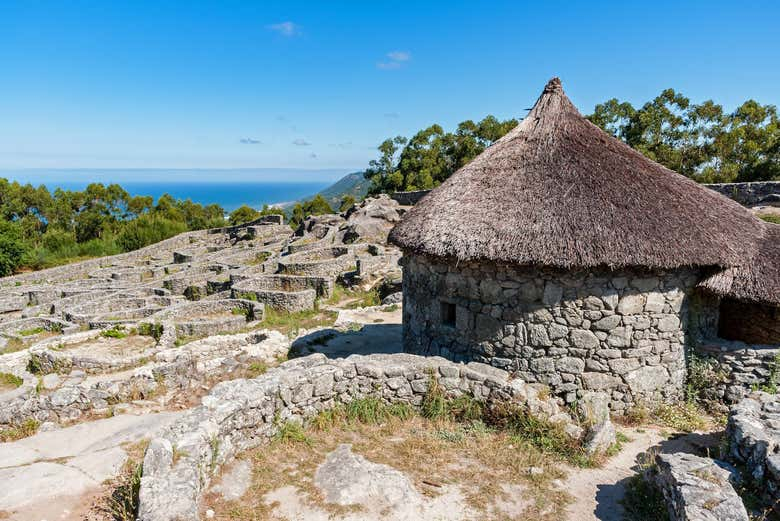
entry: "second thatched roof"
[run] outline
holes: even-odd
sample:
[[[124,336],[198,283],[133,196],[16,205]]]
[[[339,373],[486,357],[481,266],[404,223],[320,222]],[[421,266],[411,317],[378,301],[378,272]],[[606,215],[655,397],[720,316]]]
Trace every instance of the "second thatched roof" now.
[[[744,301],[767,305],[780,306],[780,225],[768,223],[764,225],[766,231],[754,256],[741,266],[727,269],[714,274],[701,282],[700,286],[718,295]]]
[[[662,269],[689,266],[734,267],[751,258],[764,231],[761,222],[740,205],[652,161],[587,121],[567,98],[557,77],[549,82],[528,116],[514,129],[421,200],[390,233],[390,241],[409,251],[462,260],[492,260],[527,265],[543,265],[567,268],[606,266],[612,267],[637,266]]]

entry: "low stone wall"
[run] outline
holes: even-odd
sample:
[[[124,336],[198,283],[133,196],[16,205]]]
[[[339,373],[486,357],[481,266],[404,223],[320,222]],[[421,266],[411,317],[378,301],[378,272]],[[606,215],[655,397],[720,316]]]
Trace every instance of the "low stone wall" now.
[[[279,273],[283,274],[328,277],[335,277],[355,266],[356,260],[354,252],[349,247],[331,247],[305,251],[281,257],[278,266]]]
[[[201,387],[206,379],[217,379],[233,372],[252,361],[259,361],[270,364],[289,351],[290,342],[285,336],[275,331],[263,330],[249,333],[216,336],[189,343],[174,349],[161,350],[153,348],[141,356],[135,355],[117,359],[116,367],[125,366],[127,370],[93,376],[78,368],[62,374],[48,373],[56,364],[44,363],[44,375],[40,375],[42,387],[38,378],[23,369],[31,356],[43,357],[51,362],[50,355],[60,355],[58,362],[64,361],[67,353],[52,351],[53,343],[41,344],[30,353],[14,353],[13,361],[6,354],[7,364],[0,358],[0,368],[22,377],[24,382],[21,387],[10,392],[0,393],[0,426],[19,424],[30,418],[40,421],[62,422],[77,419],[87,412],[98,414],[108,413],[111,404],[125,403],[140,397],[149,398],[163,393]],[[70,342],[81,342],[97,336],[98,332],[86,332],[71,336]],[[68,368],[73,367],[73,360],[68,360]]]
[[[729,454],[730,459],[746,468],[743,477],[751,482],[756,490],[764,492],[763,500],[780,512],[780,394],[771,394],[763,392],[754,392],[731,408],[728,420],[727,435],[729,442]]]
[[[748,515],[740,497],[736,492],[730,481],[735,478],[730,472],[711,459],[683,453],[661,454],[656,457],[656,468],[650,477],[663,493],[672,521],[749,521]]]
[[[742,342],[719,339],[701,340],[696,347],[696,353],[707,363],[712,360],[715,364],[713,368],[718,376],[715,380],[711,380],[706,391],[709,398],[728,403],[735,403],[751,392],[753,388],[771,384],[770,379],[775,378],[780,378],[780,345],[753,345]]]
[[[762,204],[767,197],[772,195],[776,195],[780,196],[780,181],[765,181],[761,182],[731,183],[709,184],[703,185],[722,194],[746,206],[750,206]]]
[[[25,336],[21,333],[33,334],[33,330],[41,329],[47,332],[54,333],[72,333],[78,331],[79,325],[54,318],[46,317],[33,317],[7,322],[0,325],[0,336],[24,340]]]
[[[65,280],[86,277],[89,273],[102,267],[127,263],[131,264],[147,257],[153,256],[155,252],[187,245],[197,239],[205,236],[207,231],[196,231],[194,232],[186,232],[143,248],[130,252],[107,257],[97,258],[34,272],[5,277],[0,280],[0,286],[12,286],[17,283],[32,283],[40,281]]]
[[[407,403],[416,407],[422,402],[431,378],[435,378],[448,394],[455,395],[467,392],[482,400],[510,400],[526,405],[531,413],[564,423],[571,436],[580,438],[583,432],[558,406],[553,399],[541,399],[536,388],[510,376],[507,372],[481,364],[456,364],[440,358],[427,358],[410,355],[353,355],[345,359],[330,360],[319,353],[287,362],[255,379],[224,382],[214,387],[201,406],[192,410],[150,443],[144,459],[138,514],[139,521],[178,521],[198,519],[201,495],[219,466],[241,452],[264,443],[277,432],[282,422],[307,420],[340,402],[371,396],[377,397],[389,403]]]
[[[145,322],[150,325],[171,323],[175,329],[177,337],[197,337],[229,332],[234,332],[247,327],[247,323],[262,320],[264,312],[263,304],[243,299],[219,299],[182,303],[154,314]]]
[[[307,290],[310,289],[315,291],[318,297],[328,298],[332,295],[334,288],[334,279],[326,277],[287,275],[261,275],[245,272],[241,272],[230,276],[233,284],[242,281],[251,281],[252,287],[278,291],[287,291],[291,292]]]
[[[417,191],[396,192],[389,195],[394,200],[400,205],[405,206],[412,206],[416,204],[426,195],[431,191],[429,190],[421,190]]]
[[[680,399],[686,370],[684,356],[688,315],[687,297],[698,280],[694,271],[656,272],[623,270],[570,272],[474,262],[448,263],[440,259],[408,254],[403,259],[404,351],[418,354],[443,356],[455,360],[475,360],[517,372],[527,381],[547,384],[553,392],[572,404],[586,390],[608,392],[611,397],[610,408],[615,411],[625,410],[637,401],[652,403]]]
[[[309,310],[314,308],[317,297],[317,291],[313,289],[304,289],[297,291],[289,291],[281,289],[268,289],[268,282],[260,278],[255,279],[248,279],[234,283],[231,290],[231,294],[232,298],[246,299],[261,302],[266,306],[279,311],[294,312]]]

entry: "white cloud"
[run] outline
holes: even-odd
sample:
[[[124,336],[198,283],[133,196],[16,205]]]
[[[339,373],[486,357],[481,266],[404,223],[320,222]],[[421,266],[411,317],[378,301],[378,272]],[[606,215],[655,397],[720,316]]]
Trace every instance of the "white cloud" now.
[[[411,60],[411,53],[406,51],[392,51],[386,54],[387,60],[377,63],[377,68],[384,70],[392,70],[401,68],[405,63]]]
[[[291,37],[296,36],[300,34],[301,27],[293,22],[289,21],[278,23],[267,26],[268,29],[276,32],[286,37]]]
[[[298,146],[309,146],[312,144],[311,143],[301,138],[299,138],[292,141],[292,144]]]
[[[238,141],[242,144],[251,145],[256,145],[261,144],[263,143],[259,140],[251,138],[242,138]]]
[[[391,60],[397,62],[403,62],[411,60],[411,55],[409,52],[401,51],[393,51],[389,53],[388,52],[387,57]]]

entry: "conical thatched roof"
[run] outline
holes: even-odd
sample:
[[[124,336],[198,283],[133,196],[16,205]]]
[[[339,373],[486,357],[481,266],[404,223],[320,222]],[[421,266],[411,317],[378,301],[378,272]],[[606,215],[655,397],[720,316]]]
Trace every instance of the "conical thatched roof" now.
[[[753,255],[751,249],[762,235],[762,224],[740,205],[652,161],[584,119],[564,93],[558,78],[551,79],[527,117],[514,129],[421,200],[391,232],[390,241],[410,251],[462,260],[491,260],[530,265],[546,265],[566,268],[605,266],[640,266],[654,268],[672,268],[684,266],[736,266]]]
[[[766,231],[757,251],[752,259],[742,266],[727,269],[717,273],[702,281],[701,286],[721,296],[726,296],[745,301],[780,306],[780,225],[772,224],[765,224]]]

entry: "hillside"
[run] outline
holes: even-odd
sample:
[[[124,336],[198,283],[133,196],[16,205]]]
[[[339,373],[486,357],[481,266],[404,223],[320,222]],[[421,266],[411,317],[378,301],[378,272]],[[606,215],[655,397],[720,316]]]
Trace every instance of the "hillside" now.
[[[368,180],[363,177],[363,171],[348,174],[343,177],[328,187],[317,193],[302,199],[303,201],[308,200],[319,194],[324,197],[332,208],[337,209],[340,205],[342,198],[347,195],[351,195],[358,201],[366,196],[370,183]],[[286,203],[280,206],[286,211],[291,211],[292,207],[300,200],[295,202]]]

